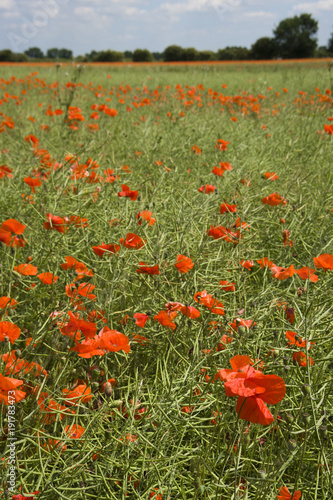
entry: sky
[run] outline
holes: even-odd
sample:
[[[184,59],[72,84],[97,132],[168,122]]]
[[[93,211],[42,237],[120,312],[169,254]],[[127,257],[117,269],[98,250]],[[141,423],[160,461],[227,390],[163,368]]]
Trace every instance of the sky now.
[[[40,47],[44,52],[53,47],[71,49],[75,56],[91,52],[109,49],[120,51],[146,48],[153,52],[161,52],[169,45],[175,44],[185,47],[194,47],[200,50],[215,50],[229,46],[244,46],[249,48],[259,37],[272,36],[274,29],[283,19],[304,13],[311,13],[319,23],[318,38],[319,45],[326,45],[333,30],[333,0],[302,1],[296,0],[131,0],[0,0],[0,50],[8,48],[15,52],[23,52],[30,47]]]

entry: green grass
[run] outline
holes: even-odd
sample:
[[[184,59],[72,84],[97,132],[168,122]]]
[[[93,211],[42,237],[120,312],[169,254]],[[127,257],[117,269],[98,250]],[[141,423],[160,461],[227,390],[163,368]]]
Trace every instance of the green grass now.
[[[153,490],[165,499],[274,500],[282,486],[301,491],[304,500],[332,499],[332,361],[332,271],[318,270],[318,283],[301,280],[297,274],[286,280],[276,280],[269,269],[261,269],[256,261],[266,256],[280,267],[314,267],[313,257],[333,251],[332,137],[322,131],[332,113],[332,101],[325,89],[332,88],[329,67],[322,65],[247,65],[170,67],[30,67],[2,67],[0,124],[10,116],[16,125],[0,134],[0,164],[12,168],[13,178],[1,178],[0,223],[13,217],[25,225],[25,248],[12,248],[0,243],[1,275],[0,295],[15,299],[19,304],[1,319],[16,324],[22,331],[15,343],[0,342],[2,355],[14,350],[21,359],[43,365],[49,376],[36,376],[34,372],[9,374],[2,361],[1,374],[24,381],[25,399],[15,404],[16,468],[15,494],[39,491],[36,499],[98,499],[147,498]],[[120,351],[85,359],[70,350],[74,341],[62,334],[51,312],[62,311],[64,322],[69,320],[68,311],[76,311],[64,288],[74,280],[75,271],[60,268],[66,256],[73,256],[94,272],[80,281],[95,285],[96,302],[83,298],[82,320],[93,310],[103,310],[108,327],[128,336],[131,346],[129,354]],[[281,376],[286,383],[286,395],[278,405],[268,405],[276,421],[267,427],[237,419],[235,398],[226,397],[222,381],[213,381],[218,369],[230,368],[229,360],[239,353],[264,362],[263,373]],[[70,407],[73,413],[55,409],[50,423],[38,400],[43,391],[59,405],[66,406],[63,389],[73,389],[79,383],[89,385],[93,398]],[[87,176],[73,181],[68,153],[85,165],[89,157],[100,165],[96,172],[104,178],[106,168],[120,177],[113,183],[87,183]],[[202,313],[195,321],[178,313],[174,331],[152,319],[171,300],[194,306]],[[91,246],[118,242],[129,233],[136,233],[147,243],[139,250],[120,249],[117,255],[97,257]],[[236,244],[207,236],[210,226],[230,227],[238,217],[250,225]],[[44,229],[48,213],[62,217],[77,215],[88,219],[88,228],[71,227],[64,233]],[[5,405],[1,418],[0,454],[3,459],[1,494],[6,490],[9,450],[7,411]],[[30,258],[38,273],[51,272],[60,277],[52,286],[45,285],[35,276],[23,276],[12,269]],[[194,301],[194,293],[205,290],[225,305],[225,316],[219,316]],[[25,138],[30,133],[38,137],[40,147],[50,152],[52,165],[43,167]],[[21,196],[33,194],[23,179],[35,173],[49,172],[29,203]],[[285,334],[289,329],[315,344],[311,351],[288,345]],[[74,131],[64,119],[69,105],[79,107],[85,119]],[[115,118],[98,111],[100,120],[89,119],[92,104],[104,104],[119,111]],[[178,253],[190,257],[195,265],[186,275],[174,268]],[[140,261],[160,266],[161,274],[152,276],[136,273]],[[275,207],[262,204],[261,199],[276,191],[289,202]],[[238,318],[253,320],[256,324],[231,333],[229,323]],[[71,439],[64,431],[66,426],[76,424],[86,429],[81,439]],[[302,367],[293,362],[293,352],[304,351],[315,363]],[[137,213],[150,209],[157,223],[138,226]],[[232,169],[219,178],[210,172],[220,161],[231,162]],[[136,201],[117,196],[123,183],[140,194]],[[136,326],[132,316],[137,312],[151,314],[144,329]],[[112,377],[117,381],[110,398],[100,390],[101,384]],[[237,204],[237,214],[219,214],[222,202]],[[277,301],[294,310],[296,320],[292,326]],[[207,183],[218,187],[215,194],[201,194],[197,189]],[[224,350],[215,350],[223,334],[234,337]],[[222,291],[219,280],[235,282],[235,292]],[[51,438],[67,445],[67,449],[43,447]],[[279,179],[271,182],[262,178],[262,172],[277,172]],[[226,152],[215,148],[217,139],[230,141]],[[282,230],[289,230],[293,246],[284,246]],[[51,117],[44,114],[49,105],[65,114]],[[255,261],[251,272],[239,265],[241,259]],[[187,92],[196,85],[202,106]],[[134,334],[145,336],[148,342],[141,345],[133,339]],[[151,103],[135,109],[133,102],[139,102],[148,97]],[[196,156],[191,148],[196,144],[203,152]],[[73,91],[64,86],[69,81],[77,83]],[[99,130],[89,130],[88,123],[98,123]],[[181,100],[177,85],[181,85],[186,98]],[[209,89],[225,96],[213,99]],[[252,181],[250,186],[239,183],[244,177]],[[95,319],[98,333],[105,323]],[[61,169],[53,170],[54,162],[64,163]],[[211,321],[218,321],[218,328],[212,328]],[[130,174],[120,168],[129,165]],[[111,228],[112,219],[120,220]],[[127,314],[127,324],[120,323]]]

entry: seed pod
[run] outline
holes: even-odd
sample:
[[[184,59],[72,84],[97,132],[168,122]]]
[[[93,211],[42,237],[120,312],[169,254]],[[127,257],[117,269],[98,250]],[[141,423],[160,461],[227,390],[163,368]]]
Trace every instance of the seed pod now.
[[[110,382],[106,382],[105,385],[104,390],[104,394],[105,392],[106,397],[110,397],[111,396],[113,391],[112,390],[112,386]]]
[[[303,384],[301,388],[302,392],[304,396],[309,395],[311,391],[311,388],[309,384]]]
[[[297,442],[293,439],[292,439],[288,441],[287,446],[289,450],[290,451],[294,451],[297,447]]]

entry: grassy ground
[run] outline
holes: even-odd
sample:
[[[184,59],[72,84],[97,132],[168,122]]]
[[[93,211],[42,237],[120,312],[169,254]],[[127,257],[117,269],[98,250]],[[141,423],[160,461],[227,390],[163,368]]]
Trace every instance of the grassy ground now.
[[[0,122],[0,242],[1,267],[0,322],[1,375],[20,380],[15,389],[0,377],[1,401],[10,403],[8,390],[15,390],[15,402],[1,411],[2,497],[34,492],[37,499],[141,498],[170,499],[290,499],[332,499],[332,475],[332,272],[314,265],[313,257],[333,253],[332,226],[333,209],[332,136],[323,129],[332,113],[330,66],[293,64],[168,67],[1,67]],[[226,395],[224,381],[215,376],[237,355],[260,371],[280,377],[287,390],[274,405],[265,400],[272,415],[266,425],[253,422],[259,414],[257,409],[236,416],[236,399]],[[9,491],[10,453],[10,436],[16,437],[15,488]],[[197,308],[201,315],[193,319],[171,308],[170,301]],[[137,250],[119,241],[134,233],[146,243]],[[178,255],[189,257],[194,265],[185,273],[175,267]],[[140,262],[158,267],[160,274],[139,274]],[[281,203],[273,207],[261,201],[273,193],[281,195]],[[106,325],[114,333],[103,343],[95,337]],[[304,267],[317,270],[311,280],[294,272]],[[92,249],[103,244],[119,245],[100,256]],[[149,315],[144,328],[136,325],[134,313]],[[87,337],[93,345],[84,358],[78,353]],[[222,203],[237,205],[237,212],[219,213]],[[38,268],[27,276],[18,265],[28,263]],[[66,256],[75,258],[81,264],[65,269]],[[50,285],[43,283],[43,272],[59,278]],[[144,211],[152,212],[154,223],[136,217]],[[220,178],[211,171],[222,162],[226,170]],[[26,226],[23,233],[6,220],[15,219]],[[205,290],[212,298],[205,301],[194,295]],[[224,290],[219,281],[234,283],[234,290]],[[210,195],[197,190],[204,185],[213,185]],[[263,401],[258,392],[244,403]],[[127,189],[138,192],[131,197],[117,195]],[[265,172],[276,173],[278,180],[262,178]],[[21,334],[15,339],[10,324],[17,325]],[[259,266],[264,256],[274,264]],[[264,390],[269,393],[273,378],[269,378]],[[248,269],[240,263],[248,260],[254,264]],[[41,185],[30,188],[31,178]],[[251,386],[261,380],[257,372]],[[287,268],[285,277],[278,268]]]

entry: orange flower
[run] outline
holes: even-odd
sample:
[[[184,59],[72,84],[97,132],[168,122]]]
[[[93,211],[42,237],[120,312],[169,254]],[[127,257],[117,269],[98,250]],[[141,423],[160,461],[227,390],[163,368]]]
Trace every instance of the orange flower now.
[[[154,316],[154,320],[159,322],[162,326],[166,326],[172,329],[173,331],[176,327],[176,325],[172,320],[176,318],[178,313],[175,311],[166,311],[168,312],[161,310],[158,314]]]
[[[206,306],[207,308],[211,310],[211,312],[216,314],[223,315],[225,314],[223,304],[217,300],[213,298],[212,294],[208,294],[206,290],[201,291],[203,292],[199,292],[195,293],[194,298],[195,301]]]
[[[78,337],[76,334],[78,331],[82,332],[86,339],[88,338],[92,338],[96,335],[97,328],[95,323],[86,321],[77,317],[70,311],[67,313],[70,317],[70,321],[62,326],[60,330],[63,335],[67,335],[71,338],[75,337],[77,340],[80,338],[80,334]]]
[[[272,193],[272,194],[266,197],[261,200],[263,204],[266,204],[272,206],[276,206],[280,204],[286,205],[287,204],[287,200],[279,195],[278,193]]]
[[[37,267],[34,266],[30,264],[21,264],[18,266],[14,266],[14,271],[15,271],[25,276],[33,276],[37,275],[38,271]]]
[[[129,249],[138,249],[142,248],[145,244],[145,241],[140,237],[134,233],[127,233],[125,241],[122,237],[120,240],[120,244],[125,247]]]
[[[50,285],[55,283],[59,278],[58,276],[54,276],[53,273],[49,272],[45,272],[38,275],[37,276],[42,282],[43,284]]]
[[[177,260],[175,266],[178,270],[180,273],[184,274],[191,270],[194,266],[194,264],[190,258],[180,254],[178,255],[177,256]]]
[[[179,311],[184,315],[192,319],[197,319],[200,315],[200,311],[195,308],[195,307],[191,306],[187,306],[181,303],[177,302],[168,302],[165,306],[168,311]]]
[[[221,151],[225,151],[227,150],[227,146],[230,142],[229,141],[225,141],[221,139],[218,139],[216,142],[215,148],[220,150]]]
[[[257,261],[261,268],[269,267],[267,268],[272,268],[274,265],[273,261],[271,261],[266,257],[263,258]]]
[[[318,277],[315,273],[316,271],[315,269],[311,269],[308,267],[303,267],[298,270],[295,270],[295,273],[303,280],[309,279],[312,282],[317,282],[319,278]]]
[[[14,299],[11,299],[10,297],[2,296],[4,297],[0,297],[0,309],[5,309],[8,307],[15,308],[18,302]]]
[[[65,398],[64,403],[68,405],[74,405],[79,402],[88,402],[92,399],[91,390],[88,386],[82,384],[71,390],[67,389],[63,389],[63,393]]]
[[[241,260],[240,263],[241,266],[251,271],[251,270],[254,265],[253,261],[251,260]]]
[[[16,402],[19,402],[25,398],[26,393],[17,388],[23,384],[23,380],[20,380],[3,376],[0,372],[0,404],[3,403],[6,405],[11,405],[13,400]],[[12,394],[14,391],[14,395]]]
[[[41,186],[42,184],[41,180],[37,178],[33,178],[29,176],[30,177],[26,177],[23,179],[25,183],[31,187],[33,193],[35,194],[35,188]]]
[[[284,486],[280,489],[279,494],[277,497],[278,500],[299,500],[301,497],[301,492],[300,490],[296,491],[292,496],[288,489],[288,488]]]
[[[149,226],[155,225],[156,219],[151,216],[153,215],[151,211],[143,210],[143,211],[138,213],[136,217],[138,220],[138,224],[140,225],[142,224],[142,220],[147,220],[145,221],[149,222]]]
[[[160,274],[160,272],[158,264],[157,264],[154,266],[148,266],[143,262],[139,262],[140,268],[135,271],[139,274],[145,274],[156,275]]]
[[[59,232],[64,233],[67,231],[68,227],[69,221],[67,217],[63,218],[58,216],[55,216],[50,213],[46,213],[47,218],[47,222],[44,222],[44,228],[48,230],[55,230]]]
[[[293,354],[293,361],[298,363],[298,365],[302,367],[306,367],[307,366],[307,362],[306,355],[304,352],[296,352],[294,353]],[[313,358],[309,357],[308,358],[311,367],[314,363]]]
[[[301,338],[298,334],[292,331],[286,331],[285,334],[288,341],[288,343],[290,346],[295,345],[298,347],[306,347],[306,341]],[[314,342],[308,342],[309,348],[309,350],[313,344],[314,346]]]
[[[274,181],[278,179],[279,178],[277,174],[273,172],[266,172],[262,174],[262,177],[268,180]]]
[[[6,165],[0,165],[0,179],[4,178],[5,177],[9,178],[13,178],[12,169]]]
[[[231,205],[225,202],[221,204],[220,209],[220,213],[223,214],[227,212],[228,213],[233,213],[237,212],[237,205]]]
[[[191,150],[192,150],[194,154],[199,155],[200,155],[202,151],[197,145],[193,145],[195,146],[192,146]]]
[[[69,425],[66,426],[64,430],[65,434],[67,434],[69,438],[73,439],[77,439],[81,437],[84,434],[85,430],[81,425],[77,424],[72,424],[71,426]]]
[[[325,270],[333,270],[333,255],[331,254],[322,254],[317,257],[318,258],[313,258],[314,264],[316,268],[321,268]]]
[[[135,323],[138,327],[143,328],[144,328],[146,323],[150,316],[144,313],[135,313],[133,317],[135,319]]]
[[[295,271],[294,266],[292,265],[287,268],[281,267],[274,265],[272,267],[271,265],[271,270],[273,277],[279,280],[283,280],[293,276],[293,275]]]
[[[235,291],[235,283],[230,283],[227,281],[220,280],[220,284],[222,289],[225,291]]]
[[[20,328],[16,325],[8,321],[0,321],[0,341],[5,341],[5,338],[8,337],[10,343],[14,343],[19,337],[21,333],[21,332]]]
[[[106,244],[102,243],[101,245],[97,246],[93,246],[92,248],[95,254],[101,257],[105,254],[104,253],[112,254],[116,253],[120,250],[120,246],[116,244]]]
[[[9,219],[1,223],[1,229],[8,231],[17,235],[21,235],[24,233],[26,226],[15,219]]]
[[[138,195],[138,191],[132,191],[126,184],[122,184],[121,186],[122,190],[121,192],[118,192],[118,196],[121,197],[128,197],[132,200],[130,201],[134,201],[137,199]]]
[[[202,193],[209,194],[213,193],[217,188],[216,186],[208,184],[202,186],[197,190]]]
[[[97,336],[97,338],[99,341],[99,348],[100,348],[109,352],[114,352],[123,351],[128,354],[130,352],[130,348],[129,341],[128,337],[121,333],[115,330],[110,330],[108,326],[104,326]]]

